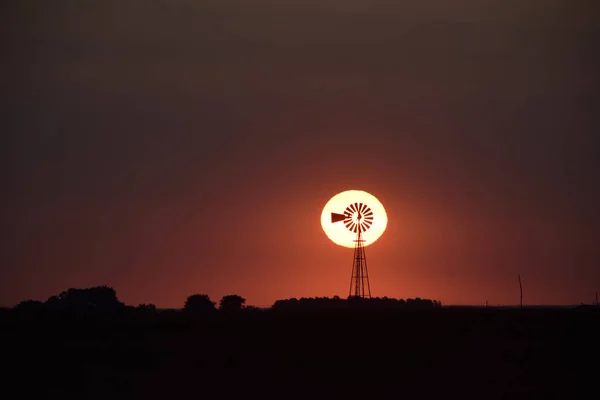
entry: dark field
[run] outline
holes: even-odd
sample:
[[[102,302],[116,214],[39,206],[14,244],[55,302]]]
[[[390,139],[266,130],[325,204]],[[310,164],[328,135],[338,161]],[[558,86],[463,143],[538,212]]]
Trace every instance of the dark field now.
[[[409,398],[462,399],[587,398],[597,392],[600,325],[600,313],[597,308],[549,309],[444,309],[413,310],[298,312],[252,311],[193,316],[177,311],[143,312],[132,310],[111,315],[81,316],[75,319],[64,316],[26,316],[6,311],[2,318],[2,340],[3,388],[10,393],[11,385],[18,389],[19,398],[33,395],[37,398],[265,398]]]

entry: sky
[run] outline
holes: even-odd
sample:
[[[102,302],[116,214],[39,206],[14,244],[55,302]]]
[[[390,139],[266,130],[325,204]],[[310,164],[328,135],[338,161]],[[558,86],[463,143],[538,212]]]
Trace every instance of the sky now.
[[[595,0],[407,0],[403,1],[329,0],[245,1],[241,0],[17,1],[2,1],[0,22],[0,157],[2,164],[0,206],[0,306],[12,306],[25,299],[43,300],[71,287],[111,286],[126,304],[155,303],[159,308],[182,307],[188,295],[205,292],[216,302],[225,294],[241,294],[251,305],[270,306],[277,298],[348,296],[353,253],[329,241],[320,224],[321,211],[330,198],[343,190],[360,189],[375,195],[387,209],[388,227],[379,240],[366,249],[372,295],[380,297],[436,299],[445,304],[519,304],[518,273],[523,280],[524,304],[576,304],[592,302],[600,286],[600,54],[595,50],[600,31],[600,8]]]

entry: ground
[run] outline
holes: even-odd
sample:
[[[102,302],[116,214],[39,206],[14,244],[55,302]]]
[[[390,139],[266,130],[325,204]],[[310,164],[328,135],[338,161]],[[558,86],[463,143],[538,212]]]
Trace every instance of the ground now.
[[[575,398],[589,388],[598,362],[600,329],[600,312],[595,308],[555,309],[444,309],[420,310],[289,312],[256,311],[239,313],[189,316],[180,311],[88,317],[69,321],[62,317],[5,318],[2,325],[5,391],[13,384],[23,396],[30,394],[43,398],[255,398],[266,397],[289,398],[469,398],[486,399]]]

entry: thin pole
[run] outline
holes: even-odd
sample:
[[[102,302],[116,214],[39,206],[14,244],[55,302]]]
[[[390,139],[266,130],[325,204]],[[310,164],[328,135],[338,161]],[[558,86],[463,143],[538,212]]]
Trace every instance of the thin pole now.
[[[524,307],[523,306],[523,291],[521,278],[519,273],[518,276],[518,277],[520,289],[520,308]]]

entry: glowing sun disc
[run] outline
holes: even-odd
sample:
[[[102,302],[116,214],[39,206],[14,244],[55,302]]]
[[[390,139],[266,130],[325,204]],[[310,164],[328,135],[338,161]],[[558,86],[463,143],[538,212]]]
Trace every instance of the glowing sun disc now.
[[[344,221],[332,222],[332,214],[344,214],[347,208],[351,205],[357,203],[361,203],[369,207],[373,214],[372,219],[372,223],[369,228],[362,232],[363,246],[367,246],[373,243],[382,235],[386,228],[387,224],[387,214],[381,202],[373,195],[364,191],[358,190],[349,190],[337,194],[328,201],[323,210],[321,216],[321,224],[325,233],[331,241],[343,247],[354,248],[357,234],[347,227]]]

